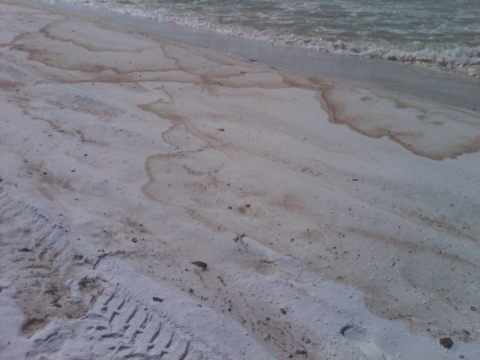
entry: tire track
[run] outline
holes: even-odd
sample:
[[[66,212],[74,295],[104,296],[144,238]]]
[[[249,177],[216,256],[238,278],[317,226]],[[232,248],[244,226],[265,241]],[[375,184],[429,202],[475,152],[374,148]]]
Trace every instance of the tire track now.
[[[6,186],[0,186],[0,256],[4,259],[0,272],[2,280],[10,282],[15,288],[14,299],[26,317],[19,331],[30,340],[31,347],[25,350],[25,359],[87,359],[94,358],[117,359],[208,359],[202,345],[200,350],[186,334],[165,315],[136,298],[131,292],[115,287],[100,279],[93,268],[97,258],[90,258],[74,249],[69,240],[69,232],[61,216],[51,213],[40,204],[30,204],[19,196],[8,191]],[[208,351],[215,358],[216,351]],[[77,344],[83,344],[80,349]]]

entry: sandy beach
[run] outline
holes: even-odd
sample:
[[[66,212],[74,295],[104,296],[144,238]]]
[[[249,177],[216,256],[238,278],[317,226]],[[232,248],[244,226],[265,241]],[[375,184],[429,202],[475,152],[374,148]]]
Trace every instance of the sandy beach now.
[[[374,90],[273,67],[225,53],[179,43],[151,34],[57,7],[21,0],[0,0],[0,359],[376,359],[480,359],[480,115],[477,111]]]

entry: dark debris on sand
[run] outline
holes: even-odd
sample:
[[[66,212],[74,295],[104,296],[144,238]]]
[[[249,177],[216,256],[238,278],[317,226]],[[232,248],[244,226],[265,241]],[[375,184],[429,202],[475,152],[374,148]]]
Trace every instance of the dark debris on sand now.
[[[195,262],[190,262],[194,265],[202,269],[203,271],[208,270],[208,264],[202,261],[193,261]]]

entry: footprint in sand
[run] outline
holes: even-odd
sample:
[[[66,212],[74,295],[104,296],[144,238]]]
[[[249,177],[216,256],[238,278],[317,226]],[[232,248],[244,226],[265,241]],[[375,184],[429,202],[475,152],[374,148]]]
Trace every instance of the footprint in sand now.
[[[383,353],[372,337],[370,333],[366,329],[356,325],[345,325],[340,331],[341,335],[345,337],[348,341],[356,344],[365,355],[368,359],[379,360],[390,360],[391,357]]]
[[[376,104],[378,101],[372,97],[368,96],[365,96],[360,99],[365,103],[370,104]]]

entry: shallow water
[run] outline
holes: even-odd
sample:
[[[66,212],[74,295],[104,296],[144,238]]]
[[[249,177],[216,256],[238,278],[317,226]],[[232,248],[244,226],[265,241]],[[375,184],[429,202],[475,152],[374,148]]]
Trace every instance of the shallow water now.
[[[63,0],[69,2],[89,4],[122,12],[127,14],[176,23],[199,29],[206,29],[274,44],[293,45],[335,53],[355,55],[422,64],[448,70],[454,70],[479,76],[480,52],[480,2],[475,0],[287,0],[72,0]]]

